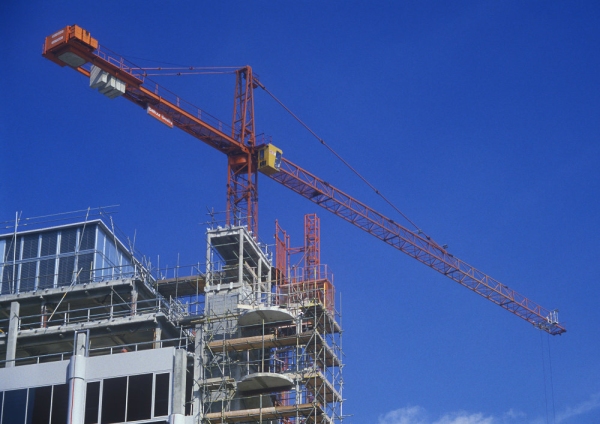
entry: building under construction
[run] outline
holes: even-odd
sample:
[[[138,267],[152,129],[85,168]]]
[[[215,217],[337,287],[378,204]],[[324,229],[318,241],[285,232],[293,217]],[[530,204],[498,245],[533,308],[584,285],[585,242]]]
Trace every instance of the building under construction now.
[[[567,331],[558,320],[557,310],[548,310],[458,258],[407,219],[414,229],[408,229],[291,161],[269,138],[256,136],[254,109],[254,88],[263,89],[352,171],[357,172],[269,91],[249,67],[217,69],[236,75],[231,126],[222,122],[148,78],[148,71],[100,45],[88,31],[77,25],[67,25],[45,38],[42,55],[58,66],[75,70],[85,84],[112,99],[122,97],[170,128],[179,128],[227,157],[227,199],[225,223],[208,229],[205,262],[186,273],[168,273],[138,256],[117,235],[110,220],[87,218],[49,228],[20,227],[18,218],[10,234],[0,235],[0,359],[0,424],[27,423],[120,423],[124,422],[215,423],[325,423],[342,421],[341,330],[332,275],[320,260],[320,226],[315,214],[306,216],[303,246],[292,248],[287,234],[277,226],[272,249],[258,240],[258,177],[259,173],[456,282],[549,334],[558,335]],[[212,73],[215,67],[188,70]]]
[[[121,241],[110,221],[102,217],[24,231],[16,227],[0,240],[0,424],[75,423],[330,423],[342,421],[342,368],[340,316],[336,310],[333,276],[320,261],[320,222],[314,214],[305,216],[305,243],[299,248],[290,247],[289,236],[278,226],[274,245],[260,244],[245,226],[214,226],[207,231],[206,262],[186,273],[156,268]],[[301,257],[296,267],[290,259]]]

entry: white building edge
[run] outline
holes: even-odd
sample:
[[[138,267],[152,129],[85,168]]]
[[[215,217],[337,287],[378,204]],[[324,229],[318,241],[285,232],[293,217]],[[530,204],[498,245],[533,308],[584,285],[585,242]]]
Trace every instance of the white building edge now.
[[[0,236],[0,424],[113,423],[326,423],[342,421],[341,331],[331,277],[326,268],[282,271],[274,266],[263,245],[258,244],[245,227],[218,227],[207,231],[206,268],[178,278],[160,278],[134,256],[101,219],[27,231],[18,231]]]

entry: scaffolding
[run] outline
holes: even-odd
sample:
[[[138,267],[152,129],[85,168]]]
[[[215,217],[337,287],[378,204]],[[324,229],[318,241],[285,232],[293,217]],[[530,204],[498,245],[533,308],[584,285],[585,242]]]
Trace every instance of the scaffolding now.
[[[342,355],[340,315],[336,309],[332,274],[319,261],[318,234],[310,239],[311,246],[309,269],[296,268],[291,272],[285,270],[290,254],[289,237],[285,236],[288,249],[280,260],[281,253],[276,246],[277,266],[272,265],[271,256],[264,246],[255,241],[245,227],[215,228],[208,231],[207,264],[205,284],[206,300],[205,316],[196,324],[196,353],[194,398],[201,423],[330,423],[342,421]],[[311,215],[311,226],[318,229],[318,218]]]
[[[195,423],[258,423],[281,424],[341,422],[343,398],[341,316],[337,309],[332,273],[320,260],[320,224],[316,215],[306,216],[304,246],[291,249],[288,235],[277,225],[278,233],[273,253],[244,226],[213,226],[207,233],[206,263],[172,268],[153,267],[145,257],[140,258],[116,237],[113,224],[102,219],[86,220],[83,220],[0,236],[0,353],[7,360],[0,360],[0,372],[10,372],[14,366],[49,366],[71,360],[79,332],[86,332],[86,356],[95,359],[111,354],[114,364],[133,363],[133,356],[153,357],[173,355],[173,365],[160,364],[161,372],[171,376],[157,386],[171,397],[169,405],[152,419],[164,415],[188,417]],[[152,374],[146,364],[136,364],[135,373]],[[96,387],[115,376],[102,373],[102,380],[88,382]],[[297,255],[303,255],[303,266],[290,265]],[[62,381],[62,371],[53,379]]]

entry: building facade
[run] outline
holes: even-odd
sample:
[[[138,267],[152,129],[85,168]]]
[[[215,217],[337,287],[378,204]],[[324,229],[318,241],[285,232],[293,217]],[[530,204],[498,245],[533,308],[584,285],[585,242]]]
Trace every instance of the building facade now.
[[[207,232],[206,265],[188,275],[168,278],[137,258],[102,219],[98,219],[27,231],[15,231],[0,238],[0,424],[75,423],[291,423],[338,422],[342,421],[341,334],[331,275],[319,264],[309,270],[276,268],[267,247],[257,242],[245,227],[216,227]]]

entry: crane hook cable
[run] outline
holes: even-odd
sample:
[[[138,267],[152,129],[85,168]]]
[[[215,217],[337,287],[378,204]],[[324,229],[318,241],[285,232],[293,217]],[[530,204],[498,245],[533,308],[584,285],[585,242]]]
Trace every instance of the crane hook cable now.
[[[336,157],[378,195],[390,206],[413,226],[417,230],[419,234],[424,234],[427,239],[439,246],[436,242],[431,239],[431,237],[426,234],[410,219],[384,195],[364,177],[319,136],[281,101],[266,88],[262,83],[255,81],[258,85],[261,88],[270,96],[295,119],[299,123]]]

